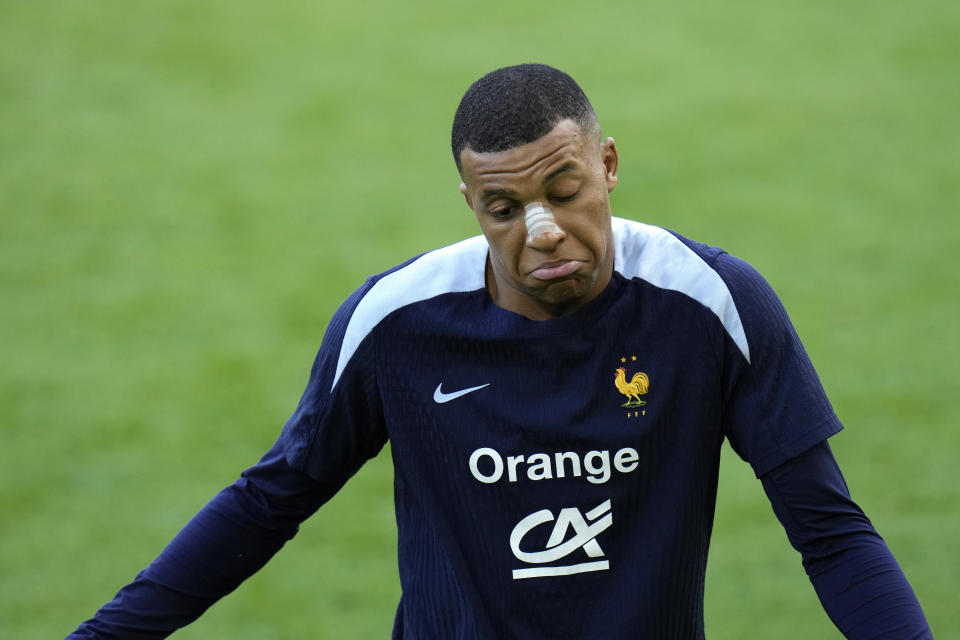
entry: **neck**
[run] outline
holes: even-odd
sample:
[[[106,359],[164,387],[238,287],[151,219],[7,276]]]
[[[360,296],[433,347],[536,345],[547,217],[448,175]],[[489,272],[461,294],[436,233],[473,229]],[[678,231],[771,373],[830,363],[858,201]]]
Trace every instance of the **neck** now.
[[[485,277],[487,291],[492,302],[497,306],[535,321],[542,321],[566,315],[574,312],[597,297],[607,286],[611,280],[613,269],[613,257],[611,251],[586,295],[580,296],[567,300],[556,302],[545,300],[512,284],[509,279],[505,281],[499,277],[489,255],[487,259]]]

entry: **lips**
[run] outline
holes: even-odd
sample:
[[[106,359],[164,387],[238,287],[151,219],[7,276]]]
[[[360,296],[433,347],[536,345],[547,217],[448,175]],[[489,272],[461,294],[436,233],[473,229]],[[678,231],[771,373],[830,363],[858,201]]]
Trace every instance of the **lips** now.
[[[584,262],[577,260],[564,260],[545,263],[531,272],[530,276],[539,280],[547,281],[568,276],[572,274],[582,266]]]

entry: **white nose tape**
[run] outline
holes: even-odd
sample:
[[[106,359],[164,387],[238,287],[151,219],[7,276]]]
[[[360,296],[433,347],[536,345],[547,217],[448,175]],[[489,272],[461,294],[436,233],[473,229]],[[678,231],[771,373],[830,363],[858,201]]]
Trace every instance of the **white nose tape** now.
[[[528,233],[527,236],[527,242],[531,242],[540,235],[546,233],[561,233],[561,229],[557,225],[551,210],[547,207],[543,206],[540,202],[532,202],[525,206],[525,222]]]

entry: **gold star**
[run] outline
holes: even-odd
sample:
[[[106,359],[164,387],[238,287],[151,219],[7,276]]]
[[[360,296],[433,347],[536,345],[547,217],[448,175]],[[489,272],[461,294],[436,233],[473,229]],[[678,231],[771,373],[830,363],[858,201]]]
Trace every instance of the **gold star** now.
[[[637,360],[637,356],[633,355],[631,358],[632,361],[636,361]]]
[[[626,357],[621,357],[621,362],[624,363],[626,362]]]
[[[642,412],[642,416],[643,414],[645,417],[645,413],[646,413],[644,409]]]

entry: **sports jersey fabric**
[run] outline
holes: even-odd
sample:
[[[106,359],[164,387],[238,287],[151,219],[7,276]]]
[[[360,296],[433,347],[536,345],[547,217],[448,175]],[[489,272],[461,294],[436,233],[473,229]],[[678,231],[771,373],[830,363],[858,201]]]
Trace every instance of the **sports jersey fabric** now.
[[[610,637],[671,629],[676,638],[702,634],[703,583],[716,493],[720,446],[725,436],[760,475],[842,429],[777,297],[753,268],[725,253],[648,225],[615,219],[615,273],[603,293],[572,314],[537,323],[492,304],[484,285],[486,244],[481,236],[425,255],[370,281],[341,307],[330,326],[302,401],[280,438],[291,464],[323,483],[341,483],[390,438],[394,460],[402,599],[398,613],[398,629],[435,630],[437,637],[514,637],[535,631],[538,636]],[[434,394],[487,385],[448,402],[436,402]],[[643,373],[647,384],[630,382]]]
[[[296,524],[315,510],[390,439],[394,464],[401,592],[394,638],[702,638],[704,573],[715,505],[720,448],[724,437],[764,480],[778,515],[810,566],[843,603],[830,612],[836,621],[874,598],[851,596],[836,549],[822,553],[823,540],[872,538],[864,553],[882,556],[903,577],[885,546],[843,488],[819,493],[836,516],[828,527],[809,503],[809,474],[784,470],[842,428],[776,294],[750,266],[728,254],[655,227],[614,218],[615,264],[611,282],[598,297],[571,314],[538,323],[495,306],[483,283],[487,248],[482,236],[431,252],[372,278],[343,304],[330,324],[299,405],[265,460],[207,506],[166,551],[87,626],[105,628],[151,600],[179,601],[183,625],[261,566],[296,530]],[[206,555],[205,577],[193,577],[189,559]],[[920,612],[906,580],[890,589],[907,600]],[[215,540],[229,536],[235,540],[226,553]],[[790,495],[808,510],[793,510]],[[812,469],[824,453],[803,463]]]

